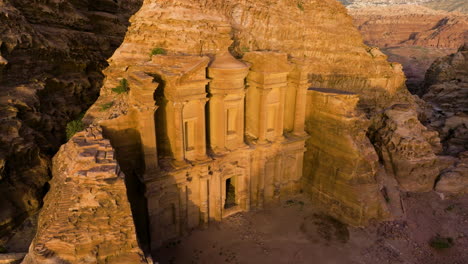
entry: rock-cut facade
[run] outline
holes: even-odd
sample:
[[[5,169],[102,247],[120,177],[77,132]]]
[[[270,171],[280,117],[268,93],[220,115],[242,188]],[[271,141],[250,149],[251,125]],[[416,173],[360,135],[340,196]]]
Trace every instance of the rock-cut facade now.
[[[304,130],[306,98],[308,85],[307,76],[298,65],[290,64],[286,53],[264,52],[250,52],[245,54],[242,61],[235,59],[226,48],[212,57],[200,56],[154,55],[151,61],[130,68],[127,77],[131,89],[129,94],[130,104],[137,120],[145,171],[143,176],[146,192],[152,248],[179,236],[189,229],[214,221],[218,221],[237,212],[263,208],[269,204],[279,203],[282,198],[299,190],[299,181],[302,176],[303,161],[307,136]]]

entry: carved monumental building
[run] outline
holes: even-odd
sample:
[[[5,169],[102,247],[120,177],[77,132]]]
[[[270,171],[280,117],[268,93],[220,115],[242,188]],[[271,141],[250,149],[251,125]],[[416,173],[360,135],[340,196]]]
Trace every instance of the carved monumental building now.
[[[235,59],[226,49],[213,57],[162,55],[153,56],[151,61],[129,69],[127,78],[131,86],[130,103],[137,117],[145,165],[144,181],[146,185],[152,247],[157,247],[163,242],[177,237],[185,231],[213,220],[218,221],[234,213],[277,203],[286,195],[297,191],[302,173],[306,135],[304,127],[306,96],[308,85],[306,75],[297,64],[290,64],[286,53],[262,52],[250,52],[245,54],[242,61]]]

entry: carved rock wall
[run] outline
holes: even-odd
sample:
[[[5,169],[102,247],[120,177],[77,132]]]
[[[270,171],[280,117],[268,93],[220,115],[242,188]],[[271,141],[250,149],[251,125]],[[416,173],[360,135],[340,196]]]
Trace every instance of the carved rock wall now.
[[[353,26],[351,17],[346,14],[346,9],[336,1],[304,1],[302,5],[289,1],[272,1],[268,2],[216,0],[208,1],[196,1],[180,0],[174,1],[146,0],[139,12],[131,18],[132,25],[129,29],[123,44],[109,61],[111,65],[105,70],[106,77],[100,97],[87,113],[84,120],[88,123],[100,123],[107,127],[112,127],[112,133],[107,134],[112,141],[123,143],[119,139],[129,128],[118,122],[113,125],[119,116],[132,115],[130,99],[126,94],[118,95],[112,92],[122,78],[128,78],[132,95],[132,85],[136,85],[136,90],[140,89],[138,84],[134,84],[134,70],[149,72],[146,68],[161,58],[151,55],[151,50],[155,48],[169,56],[207,56],[211,58],[226,47],[225,41],[231,37],[234,41],[229,50],[239,58],[254,51],[272,51],[286,53],[289,60],[303,69],[311,86],[323,88],[333,88],[355,93],[360,99],[356,106],[357,111],[365,111],[369,117],[383,118],[378,112],[397,103],[413,105],[415,100],[404,87],[405,79],[400,65],[389,63],[386,56],[377,49],[365,46],[359,33]],[[343,189],[334,191],[334,185],[328,182],[329,191],[337,200],[342,201],[354,211],[361,210],[357,221],[345,216],[346,208],[337,209],[336,215],[353,224],[364,224],[371,218],[383,218],[385,214],[383,207],[376,199],[380,196],[378,187],[372,177],[376,175],[377,159],[369,158],[367,151],[372,152],[372,147],[365,138],[367,123],[358,118],[353,121],[344,121],[358,124],[356,131],[343,132],[351,134],[356,133],[356,137],[339,144],[344,144],[364,165],[354,165],[365,174],[368,181],[362,185],[354,183],[362,180],[355,172],[354,167],[347,168],[344,173],[348,182],[343,181]],[[333,153],[329,150],[328,157],[331,162],[341,164],[349,160],[339,152]],[[427,139],[418,125],[405,128],[410,133],[423,140]],[[333,136],[320,142],[320,149],[334,149]],[[365,194],[377,202],[368,207],[363,202]],[[355,148],[355,142],[366,145],[364,153]],[[103,112],[100,106],[113,101],[113,106]],[[316,134],[314,126],[308,126],[307,133]],[[333,127],[328,127],[332,132],[342,124],[335,122]],[[434,170],[429,178],[434,180],[439,171]],[[359,193],[357,186],[363,187],[369,192]],[[308,111],[314,111],[314,104],[307,104]],[[417,181],[417,175],[413,175],[407,181]],[[154,82],[165,84],[156,75]],[[158,137],[158,143],[169,142],[163,138]],[[327,193],[326,188],[318,187],[321,193]],[[157,124],[157,129],[164,129],[164,125]],[[173,67],[185,67],[174,63]],[[305,172],[312,173],[309,167]],[[169,71],[163,74],[174,74]],[[307,162],[312,157],[306,157]],[[421,124],[415,119],[416,124]]]
[[[45,199],[45,203],[39,218],[38,231],[30,247],[29,253],[23,262],[24,264],[56,263],[147,263],[138,245],[131,211],[123,175],[114,157],[115,153],[109,141],[103,138],[100,130],[96,128],[89,128],[75,135],[67,144],[63,145],[53,161],[53,178],[50,183],[51,188]]]

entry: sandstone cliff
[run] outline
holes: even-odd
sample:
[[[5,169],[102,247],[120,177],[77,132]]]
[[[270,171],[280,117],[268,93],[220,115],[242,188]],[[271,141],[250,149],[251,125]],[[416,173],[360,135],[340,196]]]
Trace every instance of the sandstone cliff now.
[[[65,127],[68,122],[76,118],[93,103],[97,96],[103,79],[101,71],[107,65],[106,60],[120,44],[126,31],[129,16],[138,9],[141,1],[137,0],[116,2],[111,0],[88,1],[44,0],[37,1],[17,0],[1,0],[0,5],[0,176],[0,191],[2,195],[0,202],[0,245],[9,240],[11,230],[40,208],[43,195],[47,190],[46,183],[50,177],[50,158],[65,141]],[[26,250],[17,246],[11,250]]]
[[[138,245],[130,205],[127,198],[124,175],[121,171],[114,158],[114,151],[109,141],[103,138],[100,130],[96,128],[89,128],[75,135],[67,144],[63,145],[53,161],[53,178],[50,183],[51,188],[44,200],[45,204],[41,211],[38,226],[38,231],[31,245],[30,250],[23,263],[28,264],[53,263],[119,263],[123,264],[134,263],[147,263]]]
[[[271,51],[287,53],[291,64],[305,70],[311,87],[332,88],[354,93],[360,98],[357,109],[377,122],[383,118],[379,113],[397,103],[414,105],[413,99],[405,88],[401,65],[389,63],[386,56],[378,50],[365,46],[359,33],[353,26],[351,17],[346,14],[346,9],[335,1],[305,1],[300,3],[287,1],[262,2],[252,1],[189,1],[181,0],[169,2],[154,0],[146,0],[139,12],[131,20],[132,24],[122,45],[111,58],[99,99],[89,110],[84,119],[86,123],[101,124],[110,140],[117,145],[117,156],[125,171],[136,173],[135,166],[143,162],[138,160],[142,154],[139,148],[140,132],[130,108],[128,94],[115,92],[124,79],[128,80],[130,92],[133,85],[138,91],[143,83],[152,83],[149,76],[140,80],[134,69],[141,70],[158,60],[157,56],[190,55],[206,55],[211,57],[226,47],[226,39],[232,38],[234,42],[230,47],[231,52],[240,58],[249,51]],[[364,224],[373,218],[381,219],[386,216],[384,206],[378,202],[382,185],[377,184],[377,156],[371,145],[365,135],[367,121],[358,118],[355,129],[345,133],[354,137],[342,143],[349,147],[354,156],[362,159],[362,163],[344,170],[338,175],[354,187],[337,189],[329,199],[318,199],[326,207],[335,202],[345,205],[336,207],[334,214],[345,221],[359,225]],[[315,144],[320,144],[323,155],[314,155],[316,164],[334,163],[342,165],[349,160],[331,150],[339,134],[325,133],[318,138],[308,140],[307,147],[312,150],[318,148]],[[431,145],[417,118],[412,120],[416,125],[405,127],[406,131],[419,139],[417,143]],[[420,176],[410,173],[419,167],[418,162],[410,162],[400,173],[406,180],[418,182]],[[438,174],[438,168],[432,168],[425,173],[423,187],[410,190],[423,191]],[[305,165],[304,178],[314,182],[315,167]],[[366,207],[359,219],[351,221],[349,208],[360,210],[360,206]],[[331,122],[329,130],[334,131],[347,124],[328,120],[320,121],[324,123]],[[389,164],[396,164],[407,157],[402,156],[392,160],[387,156],[377,153]],[[435,153],[429,147],[421,159],[435,160]],[[383,133],[389,137],[398,137],[397,131],[379,130],[375,133]],[[316,126],[311,123],[306,131],[317,136]],[[367,207],[365,197],[373,197],[375,204]],[[366,171],[365,181],[359,179],[357,171]],[[357,186],[368,185],[364,195]],[[310,112],[317,106],[312,103],[306,106]],[[366,146],[366,150],[358,150],[355,144]],[[339,115],[336,109],[330,109],[333,115]],[[409,110],[400,110],[411,115],[415,113]],[[319,189],[323,194],[331,190]],[[310,161],[312,156],[306,155],[306,160]],[[156,78],[152,81],[165,84]],[[319,118],[331,118],[327,114]],[[125,137],[132,141],[124,142]]]

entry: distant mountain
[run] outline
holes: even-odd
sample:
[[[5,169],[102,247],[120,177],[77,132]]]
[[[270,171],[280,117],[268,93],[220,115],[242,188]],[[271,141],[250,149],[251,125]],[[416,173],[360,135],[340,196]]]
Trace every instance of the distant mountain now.
[[[464,0],[412,0],[408,1],[404,0],[338,0],[342,3],[349,8],[360,8],[374,6],[381,6],[404,5],[411,4],[422,5],[437,10],[454,11],[458,11],[464,13],[468,13],[468,1]]]
[[[458,11],[464,13],[468,13],[468,1],[464,0],[447,0],[443,1],[431,1],[423,5],[438,10],[443,10],[452,12],[453,11]]]

